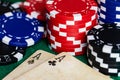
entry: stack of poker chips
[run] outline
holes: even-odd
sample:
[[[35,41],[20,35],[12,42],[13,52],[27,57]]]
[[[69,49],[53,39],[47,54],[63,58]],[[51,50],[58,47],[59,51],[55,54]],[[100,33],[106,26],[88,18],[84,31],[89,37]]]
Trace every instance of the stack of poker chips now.
[[[109,23],[116,23],[120,24],[120,1],[118,0],[99,0],[99,4],[98,2],[99,6],[98,10],[99,18],[99,22],[100,24]]]
[[[53,50],[58,53],[62,52],[66,52],[70,53],[70,54],[75,56],[77,55],[81,55],[85,53],[86,51],[87,44],[86,39],[86,34],[91,28],[97,24],[97,5],[95,1],[93,0],[68,0],[70,1],[64,0],[49,0],[46,2],[46,6],[47,14],[46,12],[47,22],[47,28],[48,36],[47,36],[49,44],[52,49]]]
[[[115,24],[100,24],[102,25],[97,25],[92,29],[88,32],[87,37],[88,45],[88,49],[87,53],[88,61],[91,67],[92,67],[96,70],[107,75],[114,76],[120,76],[120,35],[119,37],[120,33],[120,26],[118,26]]]
[[[8,2],[4,1],[2,1],[0,0],[0,65],[6,65],[20,61],[23,57],[24,57],[26,48],[35,44],[41,39],[43,35],[44,29],[42,22],[35,18],[23,11],[23,9],[21,7],[21,2],[13,3]]]
[[[24,10],[24,11],[35,18],[37,18],[37,19],[42,21],[46,21],[46,17],[45,12],[46,12],[45,8],[45,4],[46,0],[28,0],[24,1],[21,5],[21,6]]]

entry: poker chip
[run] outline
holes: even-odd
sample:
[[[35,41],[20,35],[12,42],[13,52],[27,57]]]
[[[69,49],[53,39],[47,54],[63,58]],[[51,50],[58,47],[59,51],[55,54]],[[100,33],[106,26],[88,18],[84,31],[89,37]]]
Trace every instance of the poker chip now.
[[[42,22],[41,22],[27,14],[23,12],[9,12],[7,13],[3,14],[5,15],[0,16],[0,27],[1,25],[0,30],[0,38],[2,42],[8,45],[14,46],[25,47],[31,46],[33,45],[41,39],[43,35],[44,29]]]
[[[45,4],[46,0],[27,0],[23,2],[22,7],[25,11],[27,13],[33,17],[39,20],[44,21],[46,20],[45,13],[46,12],[45,9]]]
[[[102,64],[104,64],[102,63],[109,65],[107,66],[115,67],[119,68],[120,65],[119,64],[120,62],[118,61],[117,60],[114,56],[114,58],[110,56],[113,55],[117,55],[115,53],[107,54],[109,53],[99,52],[99,53],[94,50],[96,49],[93,49],[93,47],[89,45],[88,46],[88,52],[87,55],[89,60],[90,58],[93,62],[95,60],[96,61]],[[103,66],[103,67],[108,68],[108,67]]]
[[[114,64],[112,61],[105,62],[103,61],[107,61],[105,59],[105,57],[110,59],[111,61],[112,59],[115,60],[115,58],[107,57],[105,55],[103,59],[103,57],[101,58],[97,55],[100,55],[94,51],[89,47],[87,55],[88,54],[89,54],[88,59],[88,61],[91,66],[92,67],[98,71],[105,74],[106,75],[116,76],[120,76],[119,74],[120,74],[119,70],[120,72],[120,64],[119,66],[120,62],[115,62],[114,60]],[[101,54],[105,54],[107,53],[103,53]],[[114,53],[113,52],[113,54],[114,54]]]
[[[93,46],[97,46],[96,47],[97,49],[98,47],[97,47],[99,44],[99,48],[102,52],[106,52],[107,53],[114,52],[112,53],[117,52],[119,53],[119,42],[120,44],[119,39],[119,35],[120,31],[119,26],[116,26],[116,24],[104,24],[102,25],[98,25],[93,28],[90,32],[88,32],[87,38],[89,42],[87,42]],[[116,35],[116,36],[113,35],[117,34]],[[112,36],[109,36],[110,35]]]
[[[67,52],[74,56],[82,55],[82,54],[86,53],[87,42],[86,41],[86,35],[89,30],[94,26],[97,24],[97,5],[95,1],[93,0],[90,1],[88,0],[83,1],[77,0],[75,2],[72,0],[69,1],[69,3],[65,0],[57,1],[59,0],[49,0],[46,2],[46,6],[47,14],[46,12],[47,24],[47,31],[48,35],[47,36],[50,47],[51,45],[52,50],[58,53],[63,52]],[[73,1],[75,6],[71,6],[73,5]],[[83,5],[78,5],[81,4]]]
[[[83,42],[85,41],[80,40],[71,40],[73,39],[75,38],[73,37],[67,37],[69,38],[62,37],[64,38],[58,37],[54,37],[51,33],[49,29],[46,30],[48,30],[48,34],[49,34],[47,37],[51,46],[51,48],[55,51],[59,53],[63,51],[67,51],[69,53],[74,56],[77,55],[75,56],[82,54],[83,52],[84,54],[86,50],[86,46],[87,44]],[[63,41],[61,41],[62,38]],[[70,40],[68,39],[72,39]]]
[[[94,9],[98,8],[97,7],[98,6],[92,6],[93,2],[92,5],[89,0],[81,1],[78,0],[73,3],[77,5],[76,6],[72,6],[73,4],[72,0],[69,2],[69,4],[70,5],[65,5],[68,4],[65,0],[57,1],[59,0],[52,1],[54,0],[48,0],[46,4],[46,8],[48,13],[49,13],[51,17],[55,18],[59,18],[71,20],[79,21],[83,19],[83,18],[87,18],[89,14],[87,13],[96,13],[92,11],[93,7],[95,7]],[[83,5],[78,5],[81,4]],[[65,6],[60,6],[63,5]]]
[[[21,10],[20,6],[21,2],[11,3],[6,1],[2,1],[0,0],[0,15],[5,14],[3,13],[10,12],[21,11]]]
[[[86,19],[85,17],[85,19],[80,21],[70,20],[69,19],[67,20],[61,18],[59,19],[51,17],[50,15],[46,13],[46,16],[48,20],[52,21],[53,24],[58,25],[60,23],[64,25],[70,26],[74,26],[77,25],[75,26],[79,25],[77,26],[81,25],[81,27],[87,26],[91,24],[91,21],[95,20],[97,17],[97,13],[96,15],[94,14],[93,14],[88,18]],[[81,24],[84,23],[86,24]],[[93,12],[95,12],[94,10]]]
[[[20,61],[22,58],[23,60],[23,56],[24,58],[26,48],[24,47],[25,48],[21,47],[23,48],[19,47],[11,46],[5,44],[1,42],[0,43],[0,65],[6,65],[14,63]]]
[[[59,30],[59,27],[58,26],[54,26],[57,27],[57,28],[55,28],[52,26],[50,27],[50,24],[48,24],[50,28],[52,28],[53,27],[54,29],[51,29],[49,30],[49,29],[47,29],[48,30],[48,39],[54,49],[57,49],[56,51],[58,52],[67,51],[68,52],[69,50],[68,49],[70,49],[68,48],[68,49],[66,49],[66,47],[70,47],[70,48],[73,48],[72,50],[73,50],[73,52],[72,55],[79,55],[80,54],[80,52],[79,52],[79,54],[74,52],[76,52],[74,48],[78,48],[78,51],[80,51],[81,50],[81,55],[82,53],[86,53],[84,51],[86,51],[85,49],[83,49],[84,48],[86,47],[86,43],[85,42],[86,42],[86,38],[85,35],[86,33],[81,29],[81,31],[83,31],[83,33],[79,32],[76,31],[76,33],[75,33],[72,30],[70,31],[70,29],[72,28],[72,25],[71,28],[67,31],[65,29],[64,32],[61,32],[61,31],[57,31],[57,28],[58,28],[58,30]],[[57,48],[54,47],[53,46],[57,46]],[[58,47],[62,49],[58,49]],[[74,25],[73,27],[75,27]],[[80,30],[78,29],[78,31]],[[84,28],[83,28],[85,30]],[[75,30],[73,29],[75,31]],[[53,41],[51,42],[51,41]],[[53,44],[55,44],[53,45]],[[68,28],[67,28],[68,29]],[[77,29],[77,28],[76,29]],[[66,49],[66,50],[65,49]],[[83,50],[82,50],[83,49]],[[55,51],[55,50],[54,51]],[[67,50],[68,50],[68,51]],[[74,54],[73,54],[74,53]]]
[[[115,0],[111,1],[107,0],[100,0],[99,5],[98,13],[99,15],[99,22],[100,24],[109,23],[120,23],[120,2]],[[111,4],[111,6],[108,5]]]
[[[113,23],[114,24],[105,24],[97,25],[94,27],[89,31],[88,32],[87,36],[88,48],[87,53],[88,61],[91,66],[98,71],[107,75],[114,76],[120,76],[120,49],[119,45],[120,43],[120,37],[119,39],[120,30],[118,25]]]
[[[101,2],[105,4],[108,3],[110,4],[111,2],[112,5],[120,6],[119,3],[120,5],[120,2],[117,0],[107,1],[109,0],[101,0]]]

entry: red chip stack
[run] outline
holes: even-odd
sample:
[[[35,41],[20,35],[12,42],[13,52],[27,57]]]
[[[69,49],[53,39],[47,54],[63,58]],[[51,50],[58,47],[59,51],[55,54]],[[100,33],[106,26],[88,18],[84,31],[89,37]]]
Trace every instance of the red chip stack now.
[[[25,11],[26,12],[35,18],[39,19],[37,20],[45,21],[46,20],[45,13],[45,4],[46,0],[27,0],[23,2],[22,6]]]
[[[46,12],[47,20],[47,29],[48,35],[47,37],[49,41],[49,43],[51,47],[54,51],[58,53],[62,52],[66,52],[70,53],[70,54],[75,56],[84,54],[86,51],[87,43],[86,34],[93,26],[97,25],[97,5],[95,1],[93,0],[60,0],[49,0],[46,2],[46,6],[47,14]]]

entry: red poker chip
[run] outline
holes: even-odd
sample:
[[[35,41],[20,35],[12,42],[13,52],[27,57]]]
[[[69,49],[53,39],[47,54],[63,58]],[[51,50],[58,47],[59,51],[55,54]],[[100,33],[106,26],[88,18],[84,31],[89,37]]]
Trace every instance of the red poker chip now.
[[[45,6],[45,2],[47,1],[43,0],[25,0],[27,1],[23,2],[22,7],[25,11],[26,12],[32,16],[38,19],[39,20],[45,21],[46,19],[45,11],[46,13]]]
[[[94,0],[90,0],[90,5],[94,7],[98,6],[97,2]]]
[[[60,47],[53,43],[50,44],[52,48],[57,49],[63,52],[81,52],[82,51],[82,47],[81,46],[76,48],[66,47],[64,46]],[[77,51],[77,49],[78,49],[78,50]]]
[[[95,11],[92,12],[85,16],[87,16],[81,19],[82,19],[77,21],[77,20],[74,20],[74,19],[57,18],[56,16],[55,18],[51,17],[49,13],[46,13],[46,17],[48,20],[53,20],[57,22],[66,23],[66,21],[74,21],[75,22],[75,24],[80,24],[80,23],[84,23],[90,21],[94,19],[99,15],[97,13],[95,13]],[[94,13],[93,12],[94,12]]]
[[[56,34],[51,34],[49,30],[48,33],[47,37],[54,41],[64,42],[69,41],[81,40],[82,43],[85,43],[86,42],[86,38],[87,38],[85,35],[85,33],[82,33],[76,36],[65,36],[67,37],[60,36]]]
[[[47,1],[43,0],[26,0],[23,4],[24,8],[26,8],[26,10],[29,9],[32,11],[45,11],[45,2]]]
[[[86,32],[91,29],[91,28],[97,24],[97,22],[98,21],[94,20],[88,23],[91,24],[86,26],[84,25],[86,24],[81,25],[77,26],[79,25],[75,26],[77,25],[71,26],[70,26],[62,24],[57,25],[57,26],[52,24],[49,20],[48,22],[48,27],[52,32],[56,32],[57,33],[58,31],[58,34],[61,32],[65,33],[69,35],[72,34],[70,35],[74,35]],[[63,29],[62,27],[63,25]]]
[[[49,37],[48,36],[48,40],[50,40],[50,42],[57,42],[63,45],[68,45],[75,46],[73,45],[78,46],[82,43],[83,43],[82,40],[78,39],[80,40],[73,40],[71,39],[73,38],[69,38],[72,40],[69,40],[66,39],[63,41],[56,39],[52,39]]]
[[[67,30],[72,29],[74,29],[85,28],[86,24],[84,23],[82,23],[78,25],[68,25],[65,23],[66,24],[61,23],[57,22],[59,23],[52,21],[54,20],[49,20],[48,22],[47,20],[48,26],[48,27],[51,26],[51,27],[55,26],[61,29]]]
[[[51,40],[55,42],[60,42],[58,43],[64,44],[64,43],[69,45],[73,44],[71,45],[77,45],[81,43],[86,43],[86,38],[75,40],[70,40],[70,37],[69,39],[65,38],[61,40],[60,39],[61,37],[53,39],[52,38],[51,36],[46,37],[49,39],[47,40]],[[71,39],[72,39],[72,38],[71,37]],[[79,41],[81,42],[78,42]]]
[[[97,18],[98,14],[96,13],[95,13],[92,15],[86,17],[86,18],[79,20],[70,19],[60,18],[55,18],[51,17],[48,13],[46,13],[46,17],[48,20],[52,20],[56,22],[59,22],[65,24],[68,22],[72,22],[70,23],[74,22],[74,24],[78,25],[79,24],[88,22]]]
[[[47,20],[48,26],[48,28],[50,24],[51,28],[53,26],[55,26],[59,28],[66,29],[66,30],[70,27],[73,29],[84,28],[86,26],[85,23],[82,23],[78,25],[69,25],[61,23],[54,22],[53,20],[49,20],[48,22]]]
[[[74,53],[76,55],[76,52],[78,55],[84,54],[85,51],[86,50],[86,45],[84,47],[82,47],[82,50],[84,50],[84,51],[81,51],[81,50],[80,51],[78,50],[78,51],[76,51],[77,49],[81,49],[80,45],[81,46],[81,44],[84,44],[84,43],[79,44],[80,46],[75,46],[75,45],[72,45],[70,44],[70,46],[68,47],[66,42],[66,45],[62,45],[65,44],[65,42],[61,43],[61,45],[59,45],[60,43],[59,42],[52,41],[53,40],[49,41],[49,44],[52,44],[51,47],[55,52],[59,53],[59,50],[60,52],[71,52]],[[65,48],[63,49],[63,48]],[[86,44],[86,43],[85,43]],[[68,45],[69,45],[69,44]],[[73,49],[72,49],[73,48]],[[65,50],[64,50],[65,49]]]
[[[61,22],[55,19],[51,19],[46,21],[49,23],[57,26],[58,25],[59,27],[59,25],[63,26],[61,25],[72,26],[76,26],[74,27],[80,28],[81,26],[81,28],[85,26],[86,26],[87,23],[91,21],[96,20],[97,21],[96,17],[95,19],[91,20],[87,22],[83,22],[71,21],[67,20],[69,21],[61,21]],[[79,27],[77,27],[77,26],[78,26]]]
[[[47,28],[48,36],[47,36],[49,43],[50,44],[52,49],[57,52],[69,52],[71,54],[76,55],[80,55],[85,53],[83,52],[86,52],[87,37],[86,35],[89,30],[94,26],[97,25],[97,6],[95,2],[96,1],[90,0],[85,0],[79,1],[81,0],[72,1],[74,0],[69,0],[69,4],[67,0],[48,0],[46,3],[46,8],[47,12],[46,17],[47,15]]]
[[[95,20],[93,20],[91,24],[91,26],[87,26],[86,29],[88,31],[92,29],[92,28],[98,24],[97,19]]]
[[[86,32],[79,33],[75,32],[74,34],[74,32],[70,33],[58,31],[52,30],[54,29],[48,29],[52,32],[50,33],[54,35],[55,33],[55,37],[56,36],[69,37],[78,37],[86,36]],[[80,36],[80,35],[81,35],[82,36]]]
[[[72,31],[73,33],[73,31],[77,32],[78,30],[82,29],[86,29],[83,31],[88,30],[92,29],[91,28],[92,27],[96,25],[97,24],[97,20],[95,18],[95,20],[87,22],[88,23],[83,23],[79,25],[70,25],[57,23],[52,23],[52,20],[48,21],[47,24],[48,22],[48,27],[52,27],[54,30],[54,28],[59,29],[59,30],[64,32],[65,31]],[[90,28],[89,28],[89,27],[90,27]],[[77,31],[76,31],[76,30],[77,30]]]
[[[69,42],[71,41],[67,41],[66,36],[65,38],[60,36],[58,36],[54,33],[51,34],[55,35],[54,39],[56,40],[52,42],[51,43],[51,39],[52,38],[48,37],[50,39],[48,39],[50,43],[50,44],[55,42],[56,41],[61,42],[61,48],[67,47],[71,47],[70,46],[64,45],[64,43],[68,44],[69,45],[70,44],[72,46],[73,50],[74,50],[76,46],[72,45],[73,43],[73,41]],[[81,38],[80,36],[82,35],[79,36],[78,40],[82,40],[80,41],[86,43],[86,39],[85,32]],[[69,52],[73,52],[75,51],[70,51],[70,49],[68,49],[68,51],[62,49],[56,48],[57,52],[59,50],[63,52],[64,51]],[[82,51],[80,52],[74,52],[77,53],[80,55],[83,53]],[[54,47],[53,45],[52,47]],[[53,32],[53,31],[52,30],[52,32]],[[50,34],[50,36],[51,36],[51,35]],[[78,35],[77,36],[78,38]],[[68,37],[68,36],[67,35],[67,37]],[[75,36],[75,38],[76,38],[76,37]],[[62,45],[63,44],[63,47]]]
[[[73,51],[73,49],[69,49],[65,47],[64,48],[62,47],[63,48],[55,47],[54,48],[54,44],[50,44],[51,49],[56,52],[58,53],[65,52],[66,52],[74,56],[82,55],[86,53],[86,47],[83,47],[79,49],[79,47],[77,52],[77,47],[75,51],[75,47]]]
[[[55,44],[58,43],[58,46],[61,47],[73,48],[77,48],[80,47],[80,44],[76,44],[76,45],[71,42],[68,42],[64,43],[66,42],[61,43],[56,41],[49,40],[50,45],[51,43]],[[57,46],[57,45],[56,44],[56,46]]]
[[[61,32],[69,34],[79,34],[79,32],[80,34],[79,29],[81,29],[81,33],[86,31],[86,28],[82,27],[84,28],[77,28],[74,26],[66,26],[67,28],[66,29],[62,28],[61,28],[58,26],[53,25],[51,24],[47,24],[49,25],[48,28],[49,29],[53,32],[53,31],[58,33],[59,32],[60,33]],[[77,25],[77,27],[78,27],[78,26]],[[82,30],[83,30],[83,31],[82,32]]]
[[[73,40],[74,37],[69,37],[65,38],[65,36],[62,40],[59,38],[63,38],[61,37],[56,37],[58,38],[54,37],[53,39],[53,36],[48,35],[48,41],[49,39],[55,41],[62,43],[74,44],[72,45],[77,44],[81,44],[79,43],[75,43],[80,40],[81,40],[81,43],[85,43],[86,41],[86,37],[84,37],[80,39],[75,39]]]
[[[48,0],[46,3],[46,7],[49,14],[50,12],[50,16],[54,17],[55,18],[60,18],[70,20],[70,19],[75,20],[80,20],[81,19],[82,21],[82,17],[86,16],[84,17],[87,18],[88,14],[93,13],[90,11],[94,11],[96,10],[91,10],[92,4],[91,6],[90,0],[79,0],[73,1],[75,0],[69,0],[69,4],[68,1],[64,0],[58,0],[60,1],[56,0]]]
[[[81,28],[86,27],[92,25],[90,26],[95,25],[98,23],[97,20],[97,16],[96,16],[90,20],[86,22],[73,21],[69,21],[68,19],[68,21],[64,21],[64,20],[60,22],[60,21],[56,19],[52,19],[48,20],[47,21],[49,25],[49,23],[54,25],[57,26],[61,26],[59,27],[64,26],[75,26],[74,29],[77,25],[78,27],[76,28]]]
[[[46,19],[46,17],[41,14],[42,13],[35,11],[33,11],[28,14],[31,15],[33,17],[39,19],[37,20],[45,21]]]
[[[86,32],[80,32],[82,33],[73,32],[75,31],[68,33],[70,32],[65,32],[57,31],[53,30],[50,26],[50,28],[47,28],[48,33],[56,37],[58,36],[63,37],[75,37],[75,38],[79,37],[80,38],[86,36]]]
[[[57,42],[63,45],[67,45],[66,46],[68,45],[76,47],[78,47],[78,45],[80,45],[82,43],[86,43],[86,42],[85,38],[84,40],[72,40],[74,41],[66,40],[62,41],[57,39],[54,40],[49,37],[48,36],[48,41],[51,42],[52,41],[53,42]]]

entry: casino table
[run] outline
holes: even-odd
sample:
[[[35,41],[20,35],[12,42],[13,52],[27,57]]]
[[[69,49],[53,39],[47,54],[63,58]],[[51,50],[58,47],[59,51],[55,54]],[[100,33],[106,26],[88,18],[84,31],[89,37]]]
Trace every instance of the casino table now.
[[[41,40],[36,44],[27,48],[25,54],[24,58],[20,61],[16,63],[11,64],[3,66],[0,66],[0,80],[1,80],[14,69],[18,66],[31,55],[36,51],[39,50],[44,50],[49,52],[53,54],[58,54],[56,53],[49,48],[48,46],[48,42],[46,38],[44,38]],[[88,64],[86,54],[80,56],[76,56],[74,57],[81,61],[85,63],[86,64]],[[23,1],[25,0],[7,0],[13,3],[16,2]],[[120,80],[120,77],[111,76],[112,79],[116,80]]]

